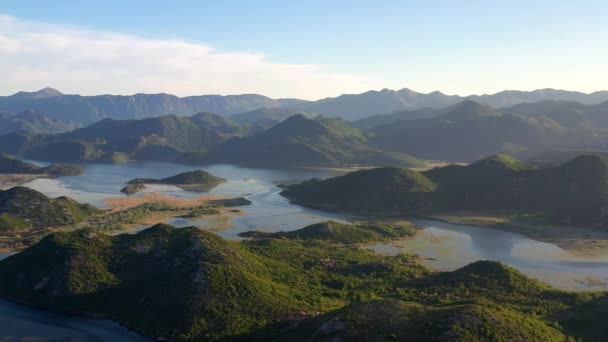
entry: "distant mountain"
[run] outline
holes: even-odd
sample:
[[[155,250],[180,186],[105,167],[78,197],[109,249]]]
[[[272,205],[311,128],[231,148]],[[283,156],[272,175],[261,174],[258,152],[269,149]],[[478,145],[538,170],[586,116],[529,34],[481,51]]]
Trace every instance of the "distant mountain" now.
[[[560,224],[588,225],[604,229],[608,223],[608,213],[605,206],[608,201],[608,158],[601,155],[588,155],[580,156],[560,166],[545,168],[530,168],[510,156],[499,155],[485,158],[467,166],[453,165],[422,172],[396,168],[382,168],[359,171],[326,180],[314,180],[289,186],[281,193],[296,203],[318,208],[359,213],[422,216],[443,212],[464,211],[497,211],[510,215],[521,215]]]
[[[462,98],[455,96],[450,96],[437,92],[426,94],[418,93],[408,89],[396,90],[384,89],[380,91],[370,91],[360,94],[349,94],[343,95],[333,98],[328,98],[312,102],[305,103],[294,106],[299,109],[317,113],[328,116],[339,117],[349,120],[355,120],[377,114],[388,113],[396,111],[419,109],[424,107],[439,108],[448,106],[461,101]]]
[[[137,119],[174,114],[180,116],[187,116],[202,112],[211,112],[223,115],[230,115],[247,112],[262,108],[286,107],[291,114],[306,112],[352,120],[356,120],[375,115],[429,108],[439,109],[458,103],[466,99],[489,105],[496,108],[507,107],[522,103],[530,103],[548,100],[565,101],[575,101],[585,104],[597,104],[608,100],[608,91],[602,91],[589,94],[571,91],[544,89],[532,91],[505,91],[489,95],[479,95],[465,96],[447,95],[437,91],[425,94],[406,89],[396,90],[384,89],[380,91],[373,90],[359,94],[345,94],[337,97],[311,101],[295,99],[275,99],[255,94],[231,95],[208,95],[180,97],[168,94],[102,95],[91,96],[67,95],[49,87],[36,92],[20,92],[10,96],[0,97],[0,111],[20,112],[30,109],[46,114],[52,119],[90,124],[104,118],[125,119]]]
[[[95,96],[65,95],[53,89],[46,88],[40,91],[31,93],[21,92],[11,96],[0,97],[0,110],[18,112],[30,109],[43,113],[54,119],[65,121],[73,121],[81,123],[92,123],[105,118],[124,119],[139,119],[174,114],[182,116],[189,116],[201,112],[210,112],[228,115],[252,110],[263,107],[274,107],[284,105],[291,105],[303,102],[295,99],[277,100],[255,94],[233,95],[226,96],[216,95],[191,96],[182,98],[168,94],[138,94],[126,96],[118,95],[99,95]]]
[[[454,96],[436,92],[425,94],[416,92],[405,88],[401,90],[392,90],[384,89],[380,91],[370,91],[360,94],[349,94],[296,105],[297,108],[329,116],[336,116],[351,120],[356,120],[376,115],[390,115],[390,113],[416,110],[425,108],[438,109],[450,106],[465,100],[471,100],[497,108],[511,106],[522,103],[529,103],[548,100],[558,100],[575,101],[585,104],[597,104],[608,100],[608,91],[597,92],[588,94],[578,92],[548,89],[529,91],[505,91],[490,95]],[[427,117],[428,112],[421,112],[417,113],[408,113],[415,118]]]
[[[406,120],[426,119],[436,117],[446,112],[450,107],[438,109],[427,107],[422,109],[401,111],[395,111],[391,113],[374,115],[353,121],[352,125],[360,129],[370,129],[377,126],[387,125],[397,121]]]
[[[192,155],[185,160],[191,162],[224,163],[262,167],[328,167],[352,165],[417,165],[421,162],[411,157],[396,153],[388,153],[369,147],[362,132],[358,131],[339,119],[320,118],[310,119],[302,115],[295,115],[258,135],[244,138],[235,138],[221,145],[206,155],[200,156]]]
[[[93,125],[65,133],[48,135],[17,133],[0,136],[0,150],[7,153],[23,155],[33,159],[57,162],[112,161],[121,161],[130,159],[145,160],[173,160],[184,152],[206,152],[232,137],[241,135],[243,133],[239,124],[225,117],[209,113],[200,113],[189,117],[180,117],[173,115],[137,120],[124,120],[104,119]]]
[[[21,91],[11,96],[10,97],[14,100],[25,100],[42,99],[65,95],[58,90],[48,87],[47,87],[37,91],[33,92],[29,92]]]
[[[603,102],[608,101],[608,91],[601,91],[590,93],[585,93],[574,91],[570,91],[554,89],[540,89],[531,91],[524,91],[508,90],[489,95],[476,95],[468,96],[467,99],[483,103],[496,108],[507,107],[522,103],[530,103],[550,100],[551,101],[575,101],[584,104],[597,104]]]
[[[74,122],[68,122],[52,119],[44,115],[35,112],[31,110],[27,110],[19,114],[16,114],[5,112],[0,113],[0,135],[15,132],[26,131],[36,133],[58,133],[70,131],[80,127],[80,125]]]
[[[229,118],[241,124],[250,126],[250,130],[253,132],[260,132],[273,126],[283,121],[296,114],[301,114],[310,117],[314,117],[315,115],[311,113],[305,113],[298,109],[290,107],[266,107],[233,115]]]
[[[608,101],[602,103],[591,105],[586,105],[579,102],[569,101],[542,101],[533,103],[524,103],[500,109],[501,112],[533,117],[539,117],[543,116],[551,119],[567,127],[576,127],[599,128],[604,129],[608,128]]]
[[[371,128],[370,145],[383,150],[405,153],[421,158],[455,161],[469,161],[493,154],[502,153],[516,154],[520,156],[527,156],[549,149],[565,149],[569,148],[588,149],[596,149],[606,145],[608,136],[605,132],[590,127],[580,126],[565,126],[550,118],[542,115],[528,116],[502,113],[488,106],[468,100],[444,109],[440,109],[428,119],[404,120],[397,121]]]

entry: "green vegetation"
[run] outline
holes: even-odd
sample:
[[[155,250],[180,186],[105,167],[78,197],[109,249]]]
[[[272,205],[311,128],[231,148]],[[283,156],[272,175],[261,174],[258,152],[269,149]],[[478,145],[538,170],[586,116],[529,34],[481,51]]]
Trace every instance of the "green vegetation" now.
[[[607,331],[599,321],[607,308],[604,294],[562,292],[531,279],[512,269],[496,262],[480,261],[453,272],[435,274],[417,263],[417,257],[408,255],[383,256],[344,242],[341,234],[335,239],[318,238],[308,227],[291,238],[260,238],[231,242],[193,227],[179,229],[160,224],[134,235],[107,236],[91,229],[51,234],[32,247],[0,262],[0,295],[30,304],[64,311],[101,315],[115,319],[152,337],[181,340],[294,340],[298,341],[444,339],[463,341],[525,340],[562,341],[579,337],[591,341],[601,339]],[[594,328],[586,330],[577,319],[591,319]]]
[[[81,168],[73,165],[52,165],[44,167],[40,167],[34,164],[20,160],[8,154],[2,153],[0,156],[0,173],[13,174],[46,174],[54,176],[65,176],[82,174],[85,171]]]
[[[155,179],[137,178],[129,181],[127,186],[126,186],[120,191],[127,194],[132,194],[140,191],[144,189],[146,184],[169,184],[178,186],[187,190],[200,191],[207,191],[227,180],[215,176],[208,172],[201,170],[192,171],[181,173],[177,175],[160,179]]]
[[[608,226],[608,214],[604,204],[608,202],[608,158],[600,155],[583,155],[558,167],[542,168],[529,167],[509,156],[498,155],[486,158],[467,166],[452,165],[423,172],[392,168],[384,168],[359,171],[322,181],[317,180],[286,186],[282,194],[297,203],[328,210],[387,215],[424,216],[453,211],[492,211],[507,215],[514,215],[529,222],[550,222],[568,225],[579,224],[602,228]]]
[[[196,170],[194,171],[181,173],[177,175],[161,179],[160,182],[167,184],[195,185],[212,184],[218,184],[226,180],[215,176],[208,172],[201,170]]]
[[[87,204],[81,204],[73,200],[66,197],[61,197],[53,199],[47,197],[41,193],[31,189],[23,187],[14,187],[4,191],[0,190],[0,212],[3,216],[2,221],[3,231],[18,230],[26,228],[24,227],[38,229],[70,225],[81,222],[94,214],[100,213],[101,211]]]
[[[233,164],[262,167],[328,167],[356,165],[397,165],[410,166],[421,165],[420,161],[402,154],[385,152],[369,147],[364,134],[360,131],[337,119],[321,118],[310,119],[300,114],[292,117],[255,136],[231,140],[205,155],[190,155],[184,157],[183,162],[229,163]]]
[[[12,233],[29,228],[30,226],[27,221],[21,218],[11,214],[7,213],[2,213],[0,216],[0,234]]]
[[[80,167],[74,165],[58,164],[54,164],[52,165],[40,168],[40,171],[45,174],[56,176],[67,176],[83,174],[85,170]]]
[[[321,240],[338,243],[347,244],[365,243],[372,242],[385,241],[402,238],[414,235],[416,231],[414,226],[410,224],[395,225],[379,223],[355,224],[344,224],[332,221],[328,221],[311,225],[294,231],[284,232],[269,233],[257,231],[249,231],[239,234],[244,237],[263,238],[282,238],[302,240]]]
[[[192,218],[199,217],[206,215],[212,215],[219,214],[218,205],[206,204],[190,207],[181,207],[161,202],[149,202],[121,211],[95,216],[90,219],[88,223],[90,227],[106,232],[120,230],[124,229],[124,225],[131,224],[135,224],[141,221],[153,213],[163,213],[169,212],[174,214]]]
[[[268,340],[311,341],[351,340],[360,341],[433,341],[437,340],[462,341],[564,341],[569,340],[562,331],[535,317],[530,317],[509,309],[470,304],[443,306],[428,306],[417,303],[394,300],[375,300],[363,302],[356,302],[340,310],[305,321],[283,334],[268,334]]]

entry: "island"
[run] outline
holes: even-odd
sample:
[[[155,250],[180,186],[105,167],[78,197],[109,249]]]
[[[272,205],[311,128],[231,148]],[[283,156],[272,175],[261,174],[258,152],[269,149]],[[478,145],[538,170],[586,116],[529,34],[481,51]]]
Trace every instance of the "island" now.
[[[405,238],[414,236],[416,232],[416,226],[410,223],[395,224],[377,223],[373,222],[367,223],[349,224],[332,221],[327,221],[310,225],[306,227],[293,231],[268,232],[256,231],[248,231],[238,234],[243,237],[254,238],[281,238],[303,240],[317,240],[330,241],[335,243],[348,244],[379,242]]]
[[[0,184],[4,189],[12,186],[19,185],[37,178],[41,178],[45,177],[50,178],[54,178],[64,176],[78,175],[84,173],[83,169],[75,165],[57,164],[42,167],[29,162],[24,161],[3,152],[0,156]]]
[[[194,191],[208,191],[218,185],[226,181],[225,179],[217,177],[208,172],[201,170],[196,170],[194,171],[186,172],[173,176],[160,179],[138,178],[128,181],[126,186],[120,191],[128,195],[134,194],[143,190],[147,184],[154,184],[173,185],[185,190]]]

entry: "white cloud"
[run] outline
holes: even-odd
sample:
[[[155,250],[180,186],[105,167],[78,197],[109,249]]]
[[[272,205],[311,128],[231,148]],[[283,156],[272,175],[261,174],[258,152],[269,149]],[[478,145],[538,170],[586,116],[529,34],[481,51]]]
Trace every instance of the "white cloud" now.
[[[349,92],[361,92],[370,89],[372,78],[368,76],[339,73],[324,65],[278,63],[261,54],[246,52],[228,52],[218,51],[207,45],[180,40],[149,39],[131,35],[91,30],[67,26],[25,21],[13,17],[0,15],[0,94],[9,94],[21,90],[35,90],[47,86],[54,87],[64,92],[86,94],[110,93],[114,94],[151,93],[164,92],[179,95],[258,93],[274,97],[293,97],[314,99]]]

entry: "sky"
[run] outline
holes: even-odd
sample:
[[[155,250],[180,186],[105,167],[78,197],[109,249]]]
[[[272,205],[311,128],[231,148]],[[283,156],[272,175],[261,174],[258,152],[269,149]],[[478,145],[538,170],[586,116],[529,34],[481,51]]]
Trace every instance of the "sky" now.
[[[288,97],[315,99],[371,90],[408,88],[420,92],[441,91],[445,93],[462,95],[492,93],[508,89],[526,90],[553,88],[590,92],[608,89],[608,1],[475,1],[387,1],[341,1],[237,1],[77,0],[1,0],[0,8],[0,95],[9,95],[21,90],[31,91],[50,86],[65,93],[96,94],[170,93],[180,95],[260,93],[274,98]]]

